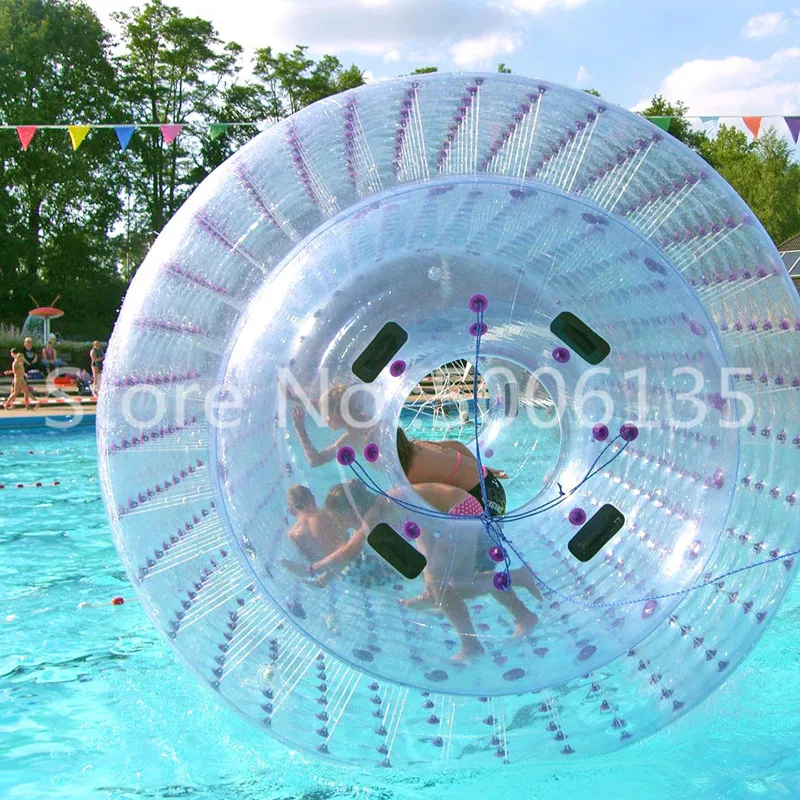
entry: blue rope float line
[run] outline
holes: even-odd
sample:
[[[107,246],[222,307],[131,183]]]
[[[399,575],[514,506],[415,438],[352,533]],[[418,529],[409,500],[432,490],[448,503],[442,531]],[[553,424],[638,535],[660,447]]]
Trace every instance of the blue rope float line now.
[[[571,489],[565,492],[559,483],[560,495],[526,512],[492,517],[488,511],[488,496],[480,450],[478,396],[478,366],[480,355],[480,345],[484,330],[483,312],[486,305],[482,304],[476,312],[475,335],[476,340],[475,361],[473,371],[473,423],[475,434],[476,458],[484,510],[480,516],[464,516],[459,519],[481,520],[490,541],[502,551],[504,568],[500,574],[505,574],[505,591],[511,588],[509,549],[514,554],[542,588],[550,594],[585,609],[607,609],[641,604],[685,595],[751,569],[785,560],[800,555],[799,549],[728,571],[681,590],[614,602],[600,603],[588,603],[553,588],[537,574],[516,547],[512,540],[506,538],[499,524],[505,521],[520,521],[554,509],[620,456],[628,448],[629,440],[609,459],[599,466],[597,464],[614,444],[623,437],[619,434],[605,446],[592,463],[583,479]],[[382,489],[355,458],[349,465],[353,473],[368,489],[406,510],[434,519],[454,519],[448,513],[426,508],[392,496]]]

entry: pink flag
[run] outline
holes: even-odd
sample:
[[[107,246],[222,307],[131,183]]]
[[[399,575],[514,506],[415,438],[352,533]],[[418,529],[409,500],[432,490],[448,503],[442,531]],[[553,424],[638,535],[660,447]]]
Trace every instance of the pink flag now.
[[[182,130],[183,126],[182,124],[162,124],[160,128],[164,141],[168,144],[172,143],[175,140]]]
[[[793,139],[794,143],[797,144],[800,133],[800,117],[796,116],[790,117],[785,117],[785,120]]]
[[[37,130],[37,126],[33,125],[27,125],[25,126],[17,126],[16,130],[18,134],[23,150],[27,150],[30,143],[34,135]]]
[[[759,133],[762,120],[762,117],[751,116],[742,117],[743,122],[752,134],[754,138],[758,138]]]

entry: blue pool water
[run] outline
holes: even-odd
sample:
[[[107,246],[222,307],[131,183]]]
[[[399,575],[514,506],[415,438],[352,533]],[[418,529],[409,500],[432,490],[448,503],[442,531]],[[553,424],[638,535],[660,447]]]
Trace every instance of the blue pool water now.
[[[515,764],[499,771],[409,776],[400,772],[355,772],[290,753],[239,718],[193,678],[155,632],[134,600],[117,607],[108,604],[116,594],[132,599],[132,590],[114,552],[97,484],[94,430],[90,427],[71,432],[29,430],[23,433],[0,432],[0,484],[61,482],[59,486],[0,490],[0,798],[193,798],[205,800],[374,798],[380,800],[423,798],[665,798],[800,797],[800,663],[797,628],[800,617],[800,587],[795,587],[754,653],[719,692],[694,711],[652,739],[609,756],[586,760]]]

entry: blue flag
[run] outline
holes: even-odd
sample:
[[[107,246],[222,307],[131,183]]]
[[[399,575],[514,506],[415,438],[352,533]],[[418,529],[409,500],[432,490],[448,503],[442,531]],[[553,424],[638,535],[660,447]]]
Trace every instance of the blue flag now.
[[[115,126],[114,130],[117,136],[122,150],[125,151],[137,126],[132,125],[128,125],[126,126]]]

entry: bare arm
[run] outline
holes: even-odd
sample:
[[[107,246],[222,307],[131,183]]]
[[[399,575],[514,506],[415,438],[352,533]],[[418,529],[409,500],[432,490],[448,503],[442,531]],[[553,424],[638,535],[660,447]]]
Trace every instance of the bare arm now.
[[[382,514],[385,510],[386,501],[377,501],[364,517],[361,525],[350,539],[328,556],[312,564],[311,571],[317,572],[330,568],[340,568],[356,558],[362,550],[370,531],[380,519]]]
[[[334,459],[339,448],[343,445],[347,438],[347,433],[340,436],[334,444],[327,447],[320,451],[316,449],[307,432],[305,425],[305,413],[301,408],[297,407],[293,410],[293,422],[301,445],[310,465],[314,467],[328,463]]]
[[[340,569],[345,565],[355,559],[361,553],[370,528],[363,524],[346,543],[338,548],[330,555],[312,564],[310,571],[315,573],[329,569]]]

